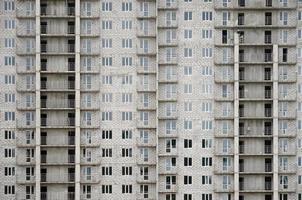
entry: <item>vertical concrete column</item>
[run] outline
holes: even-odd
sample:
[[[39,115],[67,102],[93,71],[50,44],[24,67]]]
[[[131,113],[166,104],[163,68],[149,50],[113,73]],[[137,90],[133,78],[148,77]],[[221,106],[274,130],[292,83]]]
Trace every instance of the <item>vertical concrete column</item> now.
[[[75,0],[75,92],[75,124],[75,175],[75,200],[80,200],[80,172],[81,174],[80,165],[80,157],[81,153],[80,144],[80,113],[80,0]]]
[[[239,35],[236,31],[234,34],[234,200],[238,200],[239,198],[239,149],[238,151],[239,145],[239,95]]]
[[[159,61],[159,57],[158,52],[159,54],[158,37],[158,1],[155,2],[156,7],[156,11],[155,9],[156,15],[156,26],[155,24],[156,32],[156,101],[155,99],[156,103],[156,140],[156,190],[155,188],[156,196],[155,194],[156,200],[159,200],[159,159],[158,155],[159,151],[158,147],[159,145],[159,129],[158,131],[159,123],[158,119],[159,97],[159,72],[159,64],[158,66]]]
[[[36,200],[40,200],[41,197],[40,192],[40,164],[41,160],[40,149],[40,114],[41,116],[40,107],[40,0],[36,0],[35,7],[36,5],[36,11],[35,24],[36,29],[35,48],[35,78],[36,87],[35,90],[35,98],[36,104],[35,117],[36,121],[35,128],[36,126],[35,133],[36,142],[35,149],[35,179],[36,183],[35,186],[35,190]]]
[[[279,95],[278,86],[278,45],[273,45],[273,198],[274,200],[278,200],[278,187],[279,183],[278,178],[278,162],[279,164],[278,157],[278,93]]]

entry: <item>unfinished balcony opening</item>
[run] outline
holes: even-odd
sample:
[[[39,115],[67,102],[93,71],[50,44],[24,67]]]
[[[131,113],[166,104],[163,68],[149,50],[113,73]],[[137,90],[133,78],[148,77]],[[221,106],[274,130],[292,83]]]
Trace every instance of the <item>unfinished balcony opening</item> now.
[[[67,7],[67,12],[68,16],[75,16],[75,3],[73,2],[68,2]]]
[[[268,136],[272,135],[272,122],[264,122],[264,135]]]
[[[74,53],[75,51],[75,40],[71,39],[73,40],[68,40],[68,53]]]
[[[264,143],[264,153],[267,154],[271,154],[272,152],[272,141],[270,140],[265,140]]]
[[[245,68],[241,67],[239,69],[239,80],[245,80]],[[244,60],[243,58],[242,60]],[[243,55],[243,57],[244,57],[244,56]]]
[[[47,22],[43,21],[41,21],[40,26],[40,33],[43,34],[47,34]]]
[[[272,117],[272,104],[264,104],[264,113],[265,117]]]
[[[40,7],[40,13],[43,17],[43,15],[47,15],[47,7],[48,7],[46,2],[41,2]]]
[[[265,190],[272,190],[272,177],[268,177],[270,176],[264,178],[265,180]]]
[[[266,100],[267,99],[271,99],[272,97],[272,87],[270,86],[265,86],[264,94],[265,93],[264,95]]]
[[[228,37],[227,32],[227,30],[222,30],[222,44],[227,44]]]
[[[271,68],[264,68],[264,80],[267,81],[271,81],[272,77],[272,73]]]
[[[244,106],[245,105],[241,104],[239,106],[239,117],[244,117]]]
[[[239,25],[241,26],[245,24],[245,18],[244,13],[238,13],[238,25]]]
[[[240,44],[244,43],[245,39],[245,36],[244,31],[238,31],[239,37],[239,43],[242,43]]]
[[[41,53],[47,53],[47,40],[41,40],[40,45],[41,45],[40,49],[41,47]]]
[[[264,61],[267,62],[272,62],[272,49],[265,49],[264,52]]]
[[[265,25],[272,25],[272,13],[270,12],[266,12],[265,15]]]
[[[272,42],[272,35],[271,31],[265,31],[265,33],[264,40],[265,44],[271,44]]]
[[[239,172],[244,172],[244,159],[239,159]]]
[[[272,159],[270,158],[265,158],[265,172],[272,172]]]
[[[272,0],[266,0],[266,2],[265,6],[268,7],[272,7]]]
[[[244,152],[245,146],[244,141],[239,141],[239,154],[244,154],[245,150]]]
[[[75,34],[75,22],[73,21],[68,21],[68,34]]]
[[[240,85],[239,88],[239,98],[245,98],[245,89],[244,85]]]
[[[40,62],[41,64],[41,71],[47,71],[47,59],[46,58],[42,58]]]
[[[75,71],[75,58],[68,58],[68,71]]]
[[[238,6],[241,7],[245,7],[245,0],[238,0]]]
[[[244,62],[245,58],[244,60],[245,54],[244,56],[244,51],[245,50],[241,49],[239,51],[239,62]]]
[[[239,135],[244,135],[245,133],[244,134],[245,128],[245,126],[244,122],[239,122]]]

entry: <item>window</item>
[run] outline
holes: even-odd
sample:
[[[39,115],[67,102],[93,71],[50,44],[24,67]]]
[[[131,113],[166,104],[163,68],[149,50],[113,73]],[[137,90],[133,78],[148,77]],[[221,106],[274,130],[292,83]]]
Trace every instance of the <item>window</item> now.
[[[122,121],[132,121],[132,112],[122,112]]]
[[[112,139],[112,130],[102,130],[102,139]]]
[[[122,166],[122,175],[132,175],[132,167],[130,167]]]
[[[192,12],[190,11],[191,12],[186,11],[188,12],[184,12],[184,20],[187,21],[191,21],[192,19]]]
[[[103,57],[102,60],[102,65],[105,66],[112,66],[112,57]]]
[[[187,94],[192,94],[192,84],[185,84],[184,87],[184,93]]]
[[[193,56],[193,52],[192,48],[184,48],[184,57],[187,58],[192,58]]]
[[[202,112],[212,112],[212,102],[202,102],[201,107]]]
[[[105,176],[111,176],[112,174],[112,167],[104,167],[103,165],[102,170],[102,175]]]
[[[102,29],[105,30],[111,30],[112,28],[112,21],[102,21]]]
[[[131,30],[132,28],[132,21],[130,20],[123,20],[122,23],[122,29],[125,30]]]
[[[5,56],[4,59],[4,65],[7,66],[14,66],[15,64],[15,57],[13,56]]]
[[[192,140],[190,139],[184,139],[184,148],[192,148]]]
[[[204,58],[208,58],[212,57],[212,48],[202,48],[202,57]]]
[[[212,130],[212,121],[210,120],[202,120],[202,130]]]
[[[15,112],[4,112],[4,117],[5,121],[15,121]]]
[[[202,32],[202,39],[211,39],[212,37],[212,30],[208,29],[203,29]]]
[[[193,108],[192,103],[193,102],[184,102],[184,111],[188,112],[192,111],[192,106]]]
[[[184,166],[192,166],[192,158],[190,157],[184,157]]]
[[[132,193],[132,185],[122,185],[122,191],[123,195],[125,193]]]
[[[190,120],[184,120],[184,129],[187,130],[192,130],[192,121]]]
[[[192,176],[184,176],[184,185],[191,184],[192,184]]]
[[[112,48],[112,39],[107,39],[103,38],[102,41],[102,48]]]
[[[212,200],[212,194],[202,194],[201,197],[202,197],[201,200]]]
[[[4,175],[7,176],[15,176],[15,167],[5,167],[4,170]]]
[[[184,200],[192,200],[192,194],[184,194]]]
[[[102,112],[102,121],[112,121],[112,112],[106,111],[108,112]]]
[[[4,194],[7,195],[15,194],[15,186],[13,185],[4,185]]]
[[[204,76],[211,76],[212,74],[212,67],[208,66],[202,66],[202,69],[201,74]]]
[[[15,149],[13,148],[5,148],[4,151],[4,157],[7,158],[14,158],[15,156]]]
[[[102,185],[102,193],[105,194],[111,194],[112,192],[112,185]]]
[[[212,166],[212,158],[210,157],[202,157],[202,165],[203,167],[208,166]]]
[[[132,11],[132,2],[122,2],[122,11]]]
[[[5,47],[7,48],[11,48],[15,47],[15,39],[13,38],[7,38],[3,39],[5,40],[4,44],[5,42]]]
[[[202,148],[212,148],[212,139],[202,139]]]
[[[4,133],[4,139],[10,140],[15,139],[15,132],[11,130],[5,130]]]
[[[6,103],[14,103],[15,101],[15,94],[9,93],[8,93],[4,94],[5,99],[4,97]]]
[[[5,29],[15,29],[15,20],[6,20],[4,21],[5,23]]]
[[[122,76],[122,85],[131,85],[132,83],[132,75],[126,75]]]
[[[112,149],[110,148],[102,148],[102,157],[112,157]]]
[[[108,11],[106,12],[111,11],[112,11],[112,2],[102,2],[102,11]]]
[[[122,103],[131,103],[132,101],[132,93],[122,93]]]
[[[132,130],[122,130],[122,139],[132,139]]]
[[[280,22],[281,20],[283,25],[288,25],[288,12],[282,11],[280,13]]]
[[[192,67],[190,66],[185,66],[184,69],[184,75],[188,76],[192,75]]]
[[[122,57],[122,66],[132,66],[132,57]]]
[[[202,11],[202,20],[205,21],[212,21],[212,12],[208,11],[204,11],[203,13]]]
[[[4,10],[7,11],[11,11],[15,10],[15,4],[13,0],[5,0],[4,3]]]
[[[212,184],[212,176],[204,176],[200,177],[202,178],[202,185],[208,185]]]
[[[192,39],[192,30],[190,29],[185,29],[184,32],[184,38],[187,39]]]
[[[104,103],[108,103],[112,102],[112,100],[113,94],[111,93],[105,93],[103,94],[102,95],[102,102]]]
[[[122,39],[122,48],[132,48],[132,39]]]

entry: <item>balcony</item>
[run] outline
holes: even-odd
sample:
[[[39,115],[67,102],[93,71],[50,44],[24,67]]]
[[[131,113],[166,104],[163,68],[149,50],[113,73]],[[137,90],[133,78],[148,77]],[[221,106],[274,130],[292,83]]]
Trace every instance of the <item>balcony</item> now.
[[[71,200],[75,200],[75,193],[73,192],[41,192],[41,200],[57,200],[61,199],[64,200],[62,199]]]
[[[41,53],[44,54],[57,55],[64,54],[62,55],[69,54],[74,54],[75,52],[75,44],[70,44],[66,45],[62,44],[61,45],[47,44],[43,44],[42,42],[41,47]]]
[[[246,155],[263,155],[272,154],[272,145],[264,145],[261,149],[260,144],[258,148],[253,147],[255,146],[249,145],[239,145],[239,154]]]
[[[41,118],[41,126],[43,129],[43,127],[48,128],[65,127],[71,127],[75,126],[75,118],[59,119],[53,119]]]
[[[178,185],[175,183],[176,184],[166,183],[161,182],[159,185],[159,192],[162,192],[175,193],[178,191]]]
[[[49,172],[51,173],[41,173],[40,176],[41,180],[40,180],[42,184],[49,183],[71,183],[75,181],[75,174],[73,173],[53,173]]]
[[[75,7],[66,7],[62,9],[55,9],[55,7],[41,7],[40,12],[41,18],[51,17],[52,18],[70,18],[75,16]]]
[[[174,10],[178,9],[178,0],[173,0],[175,1],[169,0],[171,1],[167,0],[169,1],[159,1],[158,4],[158,9],[161,10]]]
[[[41,165],[67,165],[74,164],[75,162],[75,155],[63,155],[57,156],[57,155],[53,153],[50,155],[41,155]]]
[[[40,28],[40,32],[42,36],[60,36],[71,35],[75,34],[75,26],[73,25],[69,25],[65,27],[62,27],[59,29],[56,28],[51,26],[52,25],[41,25]]]
[[[35,8],[34,8],[31,10],[24,9],[26,8],[21,6],[17,8],[16,9],[16,14],[17,18],[34,18],[35,16]]]
[[[41,108],[44,109],[71,109],[75,108],[75,100],[73,99],[58,99],[54,101],[49,100],[45,99],[41,99]]]
[[[41,146],[48,147],[55,147],[70,146],[74,146],[75,144],[75,136],[53,135],[49,136],[41,136]]]
[[[52,91],[61,91],[74,90],[75,88],[75,81],[41,81],[41,90]]]

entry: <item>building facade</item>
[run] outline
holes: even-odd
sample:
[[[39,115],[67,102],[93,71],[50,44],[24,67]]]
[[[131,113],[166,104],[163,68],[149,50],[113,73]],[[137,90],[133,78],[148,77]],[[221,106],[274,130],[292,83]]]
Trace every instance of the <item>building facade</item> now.
[[[1,178],[0,199],[15,200],[119,200],[302,200],[302,0],[294,0],[1,0],[0,5],[0,131]]]

